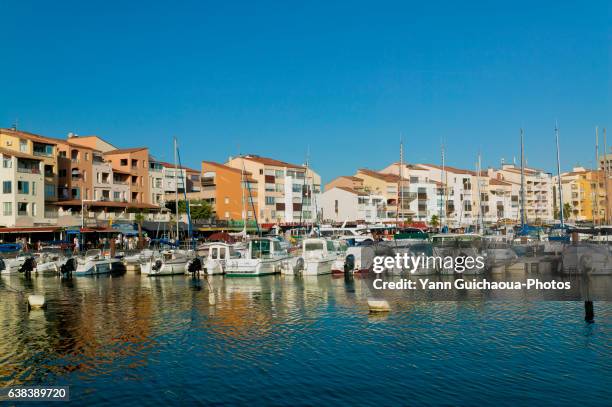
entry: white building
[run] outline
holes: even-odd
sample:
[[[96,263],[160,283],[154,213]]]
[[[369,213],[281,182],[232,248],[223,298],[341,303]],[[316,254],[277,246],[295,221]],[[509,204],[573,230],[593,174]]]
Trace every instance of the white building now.
[[[164,197],[165,190],[164,189],[164,168],[162,164],[154,160],[153,157],[149,157],[149,188],[151,196],[151,203],[158,205],[162,204]]]
[[[5,227],[24,226],[35,226],[47,223],[44,218],[45,203],[44,196],[44,182],[43,169],[44,165],[39,157],[3,148],[0,148],[0,152],[2,156],[2,166],[0,170],[0,177],[2,181],[2,206],[0,214],[0,225]]]
[[[375,223],[385,221],[384,203],[386,198],[382,195],[375,195],[369,194],[363,191],[358,191],[347,187],[337,186],[324,191],[321,195],[321,212],[323,221],[340,223],[347,222],[353,223],[358,222]]]

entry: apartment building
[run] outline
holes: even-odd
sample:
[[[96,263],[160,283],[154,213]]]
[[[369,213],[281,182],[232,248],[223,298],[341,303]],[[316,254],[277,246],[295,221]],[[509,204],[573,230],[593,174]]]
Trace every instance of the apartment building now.
[[[257,195],[258,219],[260,223],[296,223],[313,222],[317,220],[320,197],[321,177],[310,168],[256,155],[246,155],[228,159],[226,165],[233,168],[249,172],[257,182],[258,193]]]
[[[363,189],[363,179],[353,176],[340,176],[335,178],[327,184],[325,186],[325,191],[329,190],[335,187],[342,187],[351,189],[359,191]]]
[[[150,202],[155,205],[162,205],[164,202],[164,193],[165,193],[163,185],[163,166],[161,162],[159,162],[150,156],[149,159],[149,188],[151,196],[150,198]]]
[[[201,189],[199,193],[203,199],[211,204],[215,213],[216,219],[239,221],[245,219],[248,221],[255,219],[255,215],[258,214],[258,192],[259,188],[257,180],[253,178],[251,173],[219,163],[208,161],[202,161],[201,184]]]
[[[550,222],[554,220],[553,179],[551,174],[541,170],[533,168],[524,168],[525,188],[525,206],[524,204],[526,222],[533,223]],[[517,218],[520,222],[521,190],[521,168],[512,164],[503,164],[501,169],[488,169],[488,175],[492,178],[503,181],[508,182],[512,184],[512,199],[518,203],[518,211]]]
[[[430,178],[430,170],[417,165],[407,164],[393,163],[380,171],[380,173],[401,176],[404,192],[400,194],[400,199],[404,199],[404,204],[408,209],[413,221],[430,222],[434,215],[440,218],[443,207],[442,198],[443,200],[442,183],[434,179]]]
[[[44,215],[45,205],[44,189],[45,181],[44,172],[45,164],[42,157],[22,152],[0,147],[0,154],[2,158],[2,165],[0,169],[0,177],[2,181],[0,221],[0,226],[6,227],[23,226],[33,226],[46,224]]]
[[[52,139],[46,138],[35,134],[14,129],[10,129],[0,128],[0,147],[9,150],[31,155],[38,157],[42,163],[42,167],[41,172],[44,179],[43,188],[44,200],[47,206],[51,206],[57,199],[58,169],[57,149],[56,144]]]
[[[323,222],[330,222],[341,223],[345,222],[356,223],[377,223],[386,221],[385,212],[385,197],[382,195],[374,195],[366,192],[362,189],[358,190],[344,186],[333,186],[330,188],[326,187],[325,191],[321,195],[321,214]]]
[[[97,136],[78,136],[74,135],[68,138],[72,144],[88,148],[102,152],[104,160],[110,164],[113,170],[120,174],[128,174],[127,178],[129,190],[127,198],[128,203],[144,203],[151,204],[152,196],[150,192],[149,163],[149,151],[147,147],[143,147],[119,149]]]
[[[562,189],[562,198],[564,206],[569,205],[570,213],[564,213],[565,220],[583,222],[594,222],[598,224],[605,222],[607,200],[606,197],[606,186],[603,171],[597,171],[589,170],[583,167],[575,167],[569,172],[561,173]],[[555,199],[558,200],[558,176],[553,176],[553,187]],[[558,203],[555,202],[554,209],[558,212]]]

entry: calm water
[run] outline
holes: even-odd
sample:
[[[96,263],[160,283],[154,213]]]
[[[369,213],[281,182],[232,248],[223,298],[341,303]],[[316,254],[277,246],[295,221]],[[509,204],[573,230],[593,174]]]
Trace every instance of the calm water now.
[[[581,302],[517,301],[408,302],[397,293],[392,302],[394,311],[385,316],[367,314],[368,287],[363,281],[328,277],[299,278],[275,276],[246,279],[212,279],[213,299],[205,279],[196,284],[187,277],[150,278],[128,275],[114,278],[75,278],[71,281],[38,277],[27,283],[19,276],[0,279],[0,385],[70,385],[72,402],[82,405],[103,405],[135,402],[152,405],[197,402],[224,404],[361,404],[380,405],[403,404],[503,404],[608,405],[612,395],[612,302],[595,303],[596,323],[587,325],[583,320],[584,308]],[[18,295],[4,289],[6,284],[47,295],[48,309],[28,313]]]

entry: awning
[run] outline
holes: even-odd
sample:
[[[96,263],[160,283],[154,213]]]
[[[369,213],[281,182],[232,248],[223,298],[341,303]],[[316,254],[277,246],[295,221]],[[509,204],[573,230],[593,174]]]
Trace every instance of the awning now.
[[[3,233],[47,233],[58,232],[62,229],[55,226],[51,227],[26,227],[4,228],[0,228],[0,234]]]

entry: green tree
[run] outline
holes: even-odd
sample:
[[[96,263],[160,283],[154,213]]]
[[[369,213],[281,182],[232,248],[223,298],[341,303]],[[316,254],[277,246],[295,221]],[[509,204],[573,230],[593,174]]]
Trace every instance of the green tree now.
[[[564,213],[564,218],[570,219],[569,218],[571,217],[572,213],[572,207],[570,203],[564,203],[563,207]]]
[[[213,214],[213,210],[212,206],[209,202],[202,200],[193,200],[189,202],[191,219],[195,220],[200,219],[209,219]],[[178,207],[180,215],[187,212],[186,210],[187,206],[185,201],[179,201]],[[172,213],[176,213],[176,206],[175,202],[171,201],[166,203],[166,208],[168,208]]]
[[[430,225],[433,227],[438,227],[439,225],[439,219],[438,215],[434,215],[436,214],[432,215],[430,222]]]

